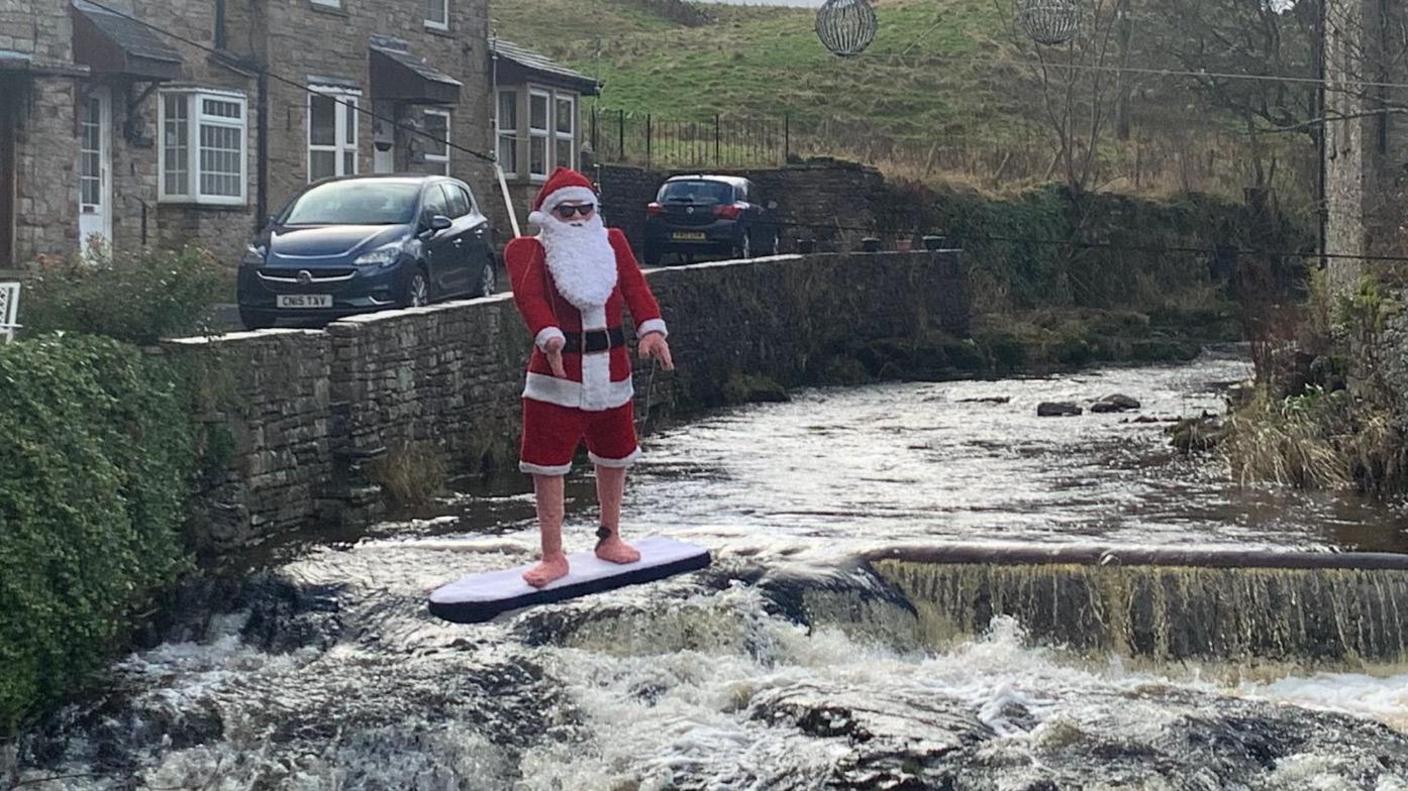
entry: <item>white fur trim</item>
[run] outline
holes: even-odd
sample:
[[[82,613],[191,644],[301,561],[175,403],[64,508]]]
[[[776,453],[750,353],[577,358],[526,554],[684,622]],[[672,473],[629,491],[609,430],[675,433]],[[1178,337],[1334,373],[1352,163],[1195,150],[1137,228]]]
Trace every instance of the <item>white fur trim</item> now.
[[[541,227],[546,221],[550,219],[548,215],[542,212],[534,211],[528,215],[528,221],[533,224]]]
[[[565,340],[565,336],[561,329],[555,326],[544,327],[537,335],[534,342],[539,349],[546,350],[546,343],[553,338],[559,338]]]
[[[582,385],[581,408],[587,411],[600,411],[620,405],[611,403],[613,383],[610,379],[610,351],[582,354]]]
[[[549,214],[560,204],[569,201],[574,201],[596,205],[598,201],[598,197],[594,191],[588,188],[579,186],[571,186],[558,189],[546,196],[541,205],[536,211]]]
[[[519,467],[520,471],[525,473],[550,476],[560,476],[568,474],[571,469],[571,463],[563,465],[551,466],[536,465],[525,461],[519,461]]]
[[[668,331],[665,323],[663,319],[655,318],[641,323],[636,329],[638,339],[642,338],[647,334],[654,332],[658,332],[664,337],[668,337]]]
[[[634,388],[632,380],[629,376],[625,380],[609,382],[598,404],[588,406],[584,401],[584,389],[581,383],[544,374],[528,372],[522,397],[570,408],[578,408],[587,411],[604,411],[624,405],[634,398]],[[609,354],[584,355],[584,366],[587,358],[594,357],[609,358]]]
[[[604,305],[595,305],[581,310],[581,322],[583,330],[598,330],[607,328]]]
[[[638,445],[628,456],[620,459],[610,459],[599,456],[589,451],[588,454],[589,460],[595,465],[603,467],[620,469],[630,467],[637,461],[641,454],[641,450]]]

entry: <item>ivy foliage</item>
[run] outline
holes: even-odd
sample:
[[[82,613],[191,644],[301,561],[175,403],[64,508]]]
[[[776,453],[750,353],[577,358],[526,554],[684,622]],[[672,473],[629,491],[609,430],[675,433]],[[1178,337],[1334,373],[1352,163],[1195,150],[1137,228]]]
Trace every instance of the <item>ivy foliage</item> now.
[[[82,686],[122,642],[134,617],[155,590],[189,566],[180,531],[197,453],[185,378],[163,358],[111,339],[71,335],[0,345],[0,739],[14,733],[23,721]]]

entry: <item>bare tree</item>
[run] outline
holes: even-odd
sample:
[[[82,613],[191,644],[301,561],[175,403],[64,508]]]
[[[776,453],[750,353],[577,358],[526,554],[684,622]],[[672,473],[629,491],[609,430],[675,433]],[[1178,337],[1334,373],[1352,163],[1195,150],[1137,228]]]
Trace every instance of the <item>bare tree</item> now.
[[[1031,64],[1030,73],[1039,90],[1043,118],[1057,144],[1050,170],[1051,175],[1059,168],[1068,187],[1076,196],[1089,190],[1096,177],[1101,140],[1106,133],[1115,98],[1124,95],[1129,87],[1119,69],[1128,55],[1119,51],[1118,42],[1128,38],[1118,34],[1130,0],[1088,0],[1078,6],[1080,21],[1077,34],[1065,44],[1050,46],[1039,44],[1025,34],[1018,23],[1018,7],[998,0],[1000,9],[1012,20],[1011,39],[1020,59]]]

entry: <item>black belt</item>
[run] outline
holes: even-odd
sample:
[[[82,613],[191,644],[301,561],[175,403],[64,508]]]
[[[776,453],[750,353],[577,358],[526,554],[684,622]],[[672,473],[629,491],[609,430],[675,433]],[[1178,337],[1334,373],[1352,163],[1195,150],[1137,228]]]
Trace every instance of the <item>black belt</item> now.
[[[565,340],[564,352],[571,353],[592,353],[605,351],[625,345],[625,333],[621,326],[608,329],[587,331],[582,333],[572,332],[564,332]]]

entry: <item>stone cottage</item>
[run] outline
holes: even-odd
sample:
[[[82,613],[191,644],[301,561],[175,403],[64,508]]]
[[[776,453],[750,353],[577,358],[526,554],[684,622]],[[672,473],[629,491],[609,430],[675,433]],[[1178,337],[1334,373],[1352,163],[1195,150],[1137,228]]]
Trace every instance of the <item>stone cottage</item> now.
[[[1402,4],[1378,0],[1325,0],[1323,26],[1323,80],[1322,104],[1327,120],[1323,137],[1323,239],[1331,281],[1337,289],[1354,286],[1365,264],[1352,256],[1408,255],[1408,118],[1408,55],[1408,47],[1400,33],[1408,24],[1408,12]]]
[[[513,183],[528,186],[539,177],[532,163],[574,161],[580,148],[579,95],[595,92],[595,82],[509,44],[491,47],[488,0],[8,0],[0,4],[0,270],[12,269],[40,254],[69,255],[93,239],[118,248],[197,242],[233,262],[254,228],[305,184],[324,177],[377,172],[444,172],[468,181],[504,239],[508,222],[491,162],[476,154],[508,156]],[[499,69],[512,81],[502,92],[494,89]]]

